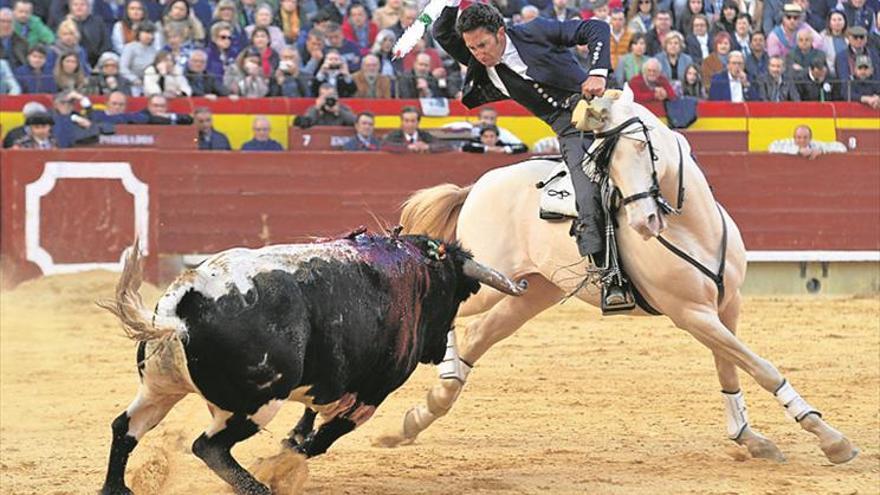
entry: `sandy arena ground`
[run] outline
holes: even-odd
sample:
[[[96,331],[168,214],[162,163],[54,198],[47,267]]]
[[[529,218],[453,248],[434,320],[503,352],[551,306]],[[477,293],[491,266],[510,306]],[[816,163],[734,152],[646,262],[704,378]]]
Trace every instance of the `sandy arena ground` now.
[[[865,298],[749,298],[745,305],[739,333],[754,350],[776,364],[800,392],[863,451],[851,464],[830,466],[811,436],[786,419],[773,398],[745,376],[743,381],[754,428],[773,439],[789,459],[786,464],[749,459],[725,437],[721,400],[710,353],[663,318],[599,317],[596,310],[574,300],[547,312],[493,350],[478,364],[457,407],[411,446],[387,450],[371,447],[371,439],[397,425],[407,407],[421,400],[436,372],[424,366],[362,428],[338,441],[327,455],[311,460],[306,494],[686,494],[880,494],[880,298]],[[0,494],[40,494],[95,493],[103,481],[110,440],[110,422],[131,400],[136,389],[135,350],[111,317],[94,306],[92,300],[111,296],[116,275],[104,272],[40,279],[0,295]],[[188,449],[209,421],[208,411],[199,397],[189,396],[143,440],[132,456],[127,479],[138,494],[208,494],[231,493]],[[235,448],[234,453],[244,466],[278,451],[278,443],[301,415],[301,405],[290,403],[264,432]],[[145,286],[145,299],[152,304],[159,291]]]

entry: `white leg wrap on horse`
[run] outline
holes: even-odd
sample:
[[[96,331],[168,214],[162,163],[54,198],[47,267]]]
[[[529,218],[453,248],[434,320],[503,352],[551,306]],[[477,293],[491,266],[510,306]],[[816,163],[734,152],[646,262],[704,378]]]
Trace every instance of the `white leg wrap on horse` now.
[[[447,343],[446,352],[443,360],[438,367],[438,374],[441,379],[454,379],[464,384],[471,370],[471,366],[461,360],[457,352],[455,330],[450,330],[447,335]]]
[[[748,415],[744,396],[741,390],[735,393],[722,392],[725,402],[726,421],[728,437],[732,440],[737,440],[748,425]]]
[[[782,385],[778,388],[774,394],[777,400],[785,409],[787,416],[799,422],[809,414],[813,413],[822,417],[820,413],[807,403],[791,385],[788,381],[784,379]]]

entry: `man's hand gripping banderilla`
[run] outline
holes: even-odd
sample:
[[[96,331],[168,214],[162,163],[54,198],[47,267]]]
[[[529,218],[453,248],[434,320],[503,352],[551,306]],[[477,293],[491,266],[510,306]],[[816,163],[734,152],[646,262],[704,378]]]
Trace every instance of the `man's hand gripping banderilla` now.
[[[606,87],[606,78],[599,76],[590,76],[581,84],[581,91],[585,98],[588,100],[594,97],[600,97],[604,94]]]

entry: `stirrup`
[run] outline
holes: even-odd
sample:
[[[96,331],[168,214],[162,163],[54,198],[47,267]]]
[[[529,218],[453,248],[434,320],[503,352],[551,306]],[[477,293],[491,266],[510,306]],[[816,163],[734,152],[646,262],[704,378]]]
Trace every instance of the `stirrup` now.
[[[623,312],[628,312],[635,309],[636,303],[631,289],[628,283],[616,285],[622,292],[624,297],[622,302],[609,304],[607,301],[608,292],[610,285],[607,283],[603,283],[601,291],[601,308],[603,315],[613,314]]]

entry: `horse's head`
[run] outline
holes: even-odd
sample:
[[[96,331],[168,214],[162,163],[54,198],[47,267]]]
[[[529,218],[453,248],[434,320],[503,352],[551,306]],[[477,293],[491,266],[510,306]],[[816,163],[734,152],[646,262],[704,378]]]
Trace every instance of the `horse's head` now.
[[[599,175],[607,175],[620,192],[629,225],[646,239],[660,235],[666,228],[664,214],[673,211],[660,194],[659,185],[666,171],[665,163],[657,159],[655,148],[656,132],[650,137],[648,131],[659,123],[645,112],[640,112],[633,102],[631,91],[608,91],[606,97],[609,101],[601,104],[596,121],[601,123],[592,128],[596,131],[597,142],[591,151],[596,159],[593,166]]]

